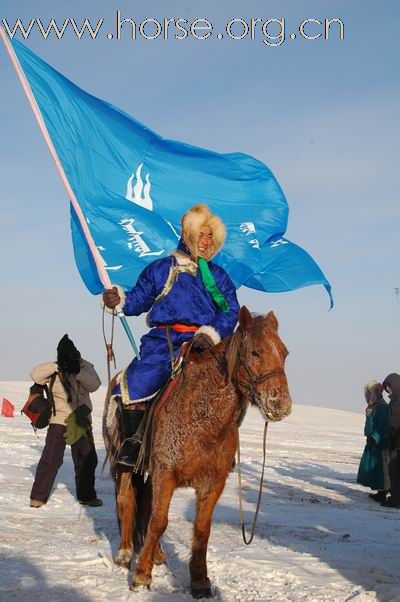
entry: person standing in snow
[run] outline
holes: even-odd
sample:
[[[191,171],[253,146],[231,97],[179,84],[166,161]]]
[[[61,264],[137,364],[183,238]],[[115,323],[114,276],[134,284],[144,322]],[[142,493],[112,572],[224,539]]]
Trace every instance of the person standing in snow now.
[[[389,410],[389,424],[390,428],[389,439],[389,466],[390,488],[390,496],[381,504],[388,507],[400,508],[400,375],[396,373],[392,373],[387,376],[383,382],[383,387],[388,394],[390,399]]]
[[[382,385],[378,382],[374,380],[368,383],[364,388],[365,399],[367,403],[364,433],[367,439],[360,463],[357,478],[357,483],[378,491],[374,494],[370,492],[369,497],[378,502],[385,502],[389,489],[388,453],[387,449],[389,441],[389,407],[382,395]]]
[[[154,261],[143,270],[132,290],[125,293],[119,286],[102,293],[105,306],[112,309],[121,304],[125,316],[138,315],[148,311],[147,322],[151,329],[141,339],[140,360],[135,358],[121,374],[118,383],[112,393],[120,404],[122,419],[122,433],[124,442],[117,458],[117,463],[132,467],[136,462],[137,446],[131,438],[139,425],[143,415],[143,402],[150,402],[168,379],[171,373],[171,362],[177,355],[182,344],[193,339],[192,350],[199,351],[208,349],[233,332],[236,325],[239,309],[235,286],[224,269],[210,260],[221,250],[225,237],[225,227],[220,218],[212,213],[205,204],[196,204],[182,217],[182,235],[177,250],[168,257]]]
[[[58,471],[63,462],[66,444],[70,444],[75,471],[76,496],[80,504],[92,506],[102,506],[102,501],[96,496],[95,485],[95,471],[98,461],[92,432],[91,417],[92,405],[89,394],[99,388],[101,381],[92,364],[82,358],[80,353],[66,333],[57,346],[57,362],[44,363],[33,368],[31,375],[36,384],[44,385],[50,383],[52,375],[55,375],[52,390],[55,408],[55,415],[52,414],[46,438],[45,446],[38,464],[30,497],[30,507],[38,508],[46,504],[49,497]]]

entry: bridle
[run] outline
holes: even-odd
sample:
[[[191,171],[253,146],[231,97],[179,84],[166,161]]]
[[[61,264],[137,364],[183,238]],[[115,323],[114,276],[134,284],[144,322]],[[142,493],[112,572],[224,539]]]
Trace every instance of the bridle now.
[[[255,375],[246,364],[242,363],[241,366],[245,371],[249,378],[247,382],[237,380],[237,383],[241,386],[248,389],[254,396],[254,387],[276,376],[285,376],[284,368],[278,368],[265,372],[260,375]]]
[[[254,390],[256,386],[276,376],[286,376],[285,372],[283,368],[275,368],[257,375],[248,367],[243,356],[243,347],[239,355],[238,353],[237,365],[231,378],[230,381],[236,390],[239,399],[243,398],[243,391],[247,392],[247,396],[253,403],[257,404],[257,392]],[[208,350],[211,354],[219,368],[221,374],[224,374],[227,366],[227,353],[229,349],[229,344],[226,350],[218,353],[212,348]],[[238,379],[238,372],[240,368],[243,368],[248,378],[246,379]],[[242,333],[242,343],[246,343],[246,334]]]
[[[265,372],[260,375],[256,375],[248,366],[244,361],[243,362],[242,353],[238,361],[238,368],[241,367],[246,373],[248,377],[248,380],[239,380],[236,376],[235,383],[239,390],[246,390],[250,398],[253,402],[256,402],[257,395],[254,389],[256,386],[274,377],[279,376],[285,376],[285,372],[283,368],[276,368]]]

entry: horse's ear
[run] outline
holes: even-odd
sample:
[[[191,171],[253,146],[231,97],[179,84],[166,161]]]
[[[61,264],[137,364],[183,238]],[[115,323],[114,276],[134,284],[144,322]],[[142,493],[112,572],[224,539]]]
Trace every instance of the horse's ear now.
[[[240,309],[238,317],[240,326],[243,331],[244,332],[249,331],[252,325],[253,319],[251,314],[247,308],[246,306],[242,306]]]
[[[270,311],[266,316],[266,320],[271,327],[276,331],[278,330],[278,321],[273,311]]]

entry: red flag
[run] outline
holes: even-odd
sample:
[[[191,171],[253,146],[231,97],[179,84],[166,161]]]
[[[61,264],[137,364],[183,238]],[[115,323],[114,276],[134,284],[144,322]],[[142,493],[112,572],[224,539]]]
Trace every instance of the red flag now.
[[[14,417],[14,406],[10,401],[3,397],[1,415],[7,417]]]

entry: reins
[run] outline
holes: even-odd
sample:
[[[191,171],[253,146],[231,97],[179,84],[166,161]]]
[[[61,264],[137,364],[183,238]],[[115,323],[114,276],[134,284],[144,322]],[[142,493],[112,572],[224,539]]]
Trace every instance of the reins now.
[[[238,447],[237,451],[238,465],[239,504],[241,528],[243,540],[246,545],[250,545],[254,537],[262,496],[266,459],[266,441],[268,425],[268,421],[265,422],[263,437],[263,453],[262,470],[261,474],[256,509],[253,518],[250,536],[247,540],[243,509],[243,495],[242,480],[240,458],[240,439],[238,431]],[[241,345],[237,358],[237,362],[244,370],[248,378],[247,381],[237,379],[237,368],[236,373],[235,383],[232,379],[235,388],[247,389],[248,393],[255,403],[256,397],[255,386],[262,383],[271,378],[284,374],[283,368],[277,368],[265,372],[260,375],[255,375],[242,359],[244,347]],[[245,335],[242,335],[242,342],[245,342]]]
[[[244,519],[243,506],[243,498],[242,483],[240,459],[240,438],[238,441],[238,448],[237,452],[238,460],[238,473],[239,495],[240,518],[242,535],[244,543],[248,546],[252,542],[255,532],[259,510],[261,504],[266,458],[266,441],[268,422],[265,422],[263,438],[263,461],[256,509],[253,518],[250,537],[251,538],[247,539]]]
[[[107,354],[107,365],[108,385],[111,380],[111,362],[114,361],[114,369],[116,369],[116,360],[113,348],[114,333],[115,313],[114,309],[112,313],[111,332],[111,340],[108,344],[105,329],[105,306],[104,304],[102,315],[102,332]]]

